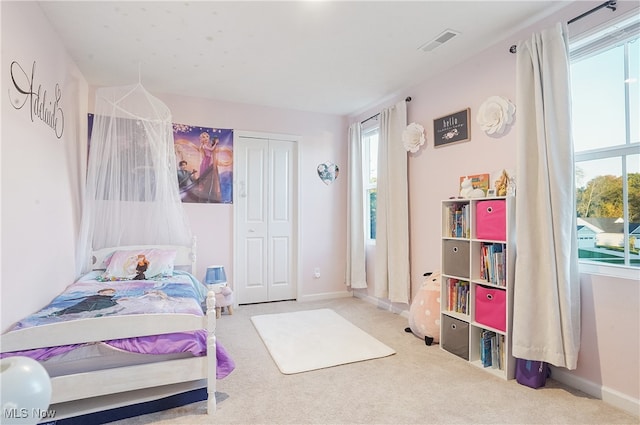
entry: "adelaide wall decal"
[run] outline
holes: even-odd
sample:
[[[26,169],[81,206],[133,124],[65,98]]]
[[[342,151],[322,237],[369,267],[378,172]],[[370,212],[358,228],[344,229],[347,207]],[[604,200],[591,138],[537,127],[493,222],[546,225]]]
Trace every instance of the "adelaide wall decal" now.
[[[33,123],[35,116],[52,129],[58,139],[62,138],[64,130],[64,113],[61,106],[62,92],[58,83],[55,86],[53,96],[48,98],[48,91],[42,89],[42,85],[38,84],[35,90],[35,75],[36,63],[34,60],[31,70],[31,75],[16,61],[12,61],[10,65],[10,73],[12,84],[8,90],[12,106],[19,110],[28,104],[30,112],[30,118]]]

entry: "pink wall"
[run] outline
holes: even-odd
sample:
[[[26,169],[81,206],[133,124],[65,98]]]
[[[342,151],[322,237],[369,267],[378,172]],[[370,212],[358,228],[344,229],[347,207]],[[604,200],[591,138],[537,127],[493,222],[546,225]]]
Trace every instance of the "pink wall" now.
[[[515,170],[515,132],[513,126],[500,137],[487,136],[476,123],[475,115],[480,105],[487,97],[495,95],[506,97],[515,103],[515,57],[498,46],[464,63],[447,73],[445,78],[432,80],[413,89],[410,94],[413,98],[409,108],[408,121],[421,123],[427,130],[428,146],[417,153],[409,156],[411,244],[411,256],[413,289],[423,281],[421,277],[424,272],[440,269],[440,256],[439,243],[432,243],[438,240],[441,234],[441,207],[438,201],[459,194],[459,177],[467,175],[487,173],[493,176],[500,173],[502,169]],[[432,119],[470,107],[471,141],[435,148],[433,142]]]
[[[423,280],[422,273],[440,269],[441,200],[458,194],[460,177],[468,174],[494,173],[504,169],[515,170],[517,111],[514,127],[501,136],[487,136],[476,123],[475,116],[481,103],[489,96],[496,95],[507,97],[518,106],[515,97],[515,55],[508,52],[510,46],[538,31],[561,21],[567,21],[602,2],[576,2],[544,20],[516,33],[510,38],[487,49],[471,59],[398,95],[396,99],[377,106],[350,118],[350,122],[365,119],[380,109],[408,96],[413,97],[408,106],[408,122],[416,122],[426,127],[427,143],[415,154],[409,154],[409,192],[411,282],[414,293]],[[569,372],[564,369],[558,371],[556,377],[592,395],[601,396],[620,407],[638,414],[640,393],[639,341],[640,337],[640,292],[638,280],[581,273],[582,299],[582,344],[577,370]],[[434,148],[432,123],[435,118],[467,108],[471,108],[471,141]],[[615,15],[609,11],[601,11],[572,25],[569,32],[574,35],[638,7],[638,2],[618,2],[618,10]],[[373,297],[375,285],[374,275],[375,246],[367,249],[367,276],[369,288],[358,291],[361,296]],[[393,305],[393,309],[403,309],[407,306]]]
[[[2,42],[0,84],[2,95],[2,136],[1,155],[2,189],[1,315],[0,329],[4,330],[22,317],[42,307],[75,278],[75,237],[79,224],[83,148],[86,144],[86,119],[77,119],[86,116],[87,85],[83,77],[69,58],[63,46],[48,24],[35,2],[2,2]],[[49,124],[36,116],[31,119],[29,98],[25,107],[17,109],[11,104],[22,104],[26,99],[15,90],[10,73],[12,61],[17,61],[31,80],[32,64],[36,63],[33,80],[33,91],[37,91],[39,86],[46,106],[50,106],[58,83],[61,94],[59,105],[65,115],[63,127],[61,115],[57,113],[59,139]],[[28,89],[29,81],[14,68],[17,81],[21,88]],[[77,144],[79,139],[85,142],[81,145]]]
[[[411,95],[412,99],[408,106],[408,122],[420,123],[426,130],[426,143],[416,154],[408,154],[410,221],[410,251],[412,288],[414,293],[423,280],[423,273],[440,269],[441,200],[458,195],[460,176],[484,173],[498,174],[504,169],[515,169],[515,132],[513,127],[498,137],[486,135],[475,122],[475,115],[479,106],[487,97],[495,95],[503,96],[514,102],[515,92],[515,57],[502,46],[496,46],[438,76],[401,94],[400,99]],[[462,110],[470,107],[471,140],[435,148],[433,141],[433,119]],[[367,265],[367,278],[370,285],[366,293],[373,296],[375,284],[372,264]],[[359,120],[375,113],[373,109],[353,119]],[[369,248],[369,256],[374,253]]]
[[[346,121],[344,117],[263,107],[203,99],[157,94],[154,94],[165,102],[172,111],[174,122],[263,133],[296,135],[301,137],[299,150],[300,235],[300,259],[299,263],[301,279],[298,296],[302,300],[318,297],[346,295],[347,288],[344,284],[345,264],[345,252],[346,166]],[[229,281],[233,280],[233,205],[213,204],[184,204],[194,233],[198,241],[198,277],[203,277],[206,266],[212,264],[223,264],[229,275]],[[334,183],[327,186],[317,177],[317,164],[330,161],[338,165],[342,173]],[[318,280],[313,277],[313,270],[320,267],[321,276]]]
[[[639,310],[640,290],[639,280],[629,279],[612,279],[605,276],[593,274],[581,274],[582,327],[582,344],[578,359],[578,369],[575,374],[590,382],[600,383],[605,387],[616,390],[637,400],[640,392],[640,373],[637,365],[640,358],[640,314]]]

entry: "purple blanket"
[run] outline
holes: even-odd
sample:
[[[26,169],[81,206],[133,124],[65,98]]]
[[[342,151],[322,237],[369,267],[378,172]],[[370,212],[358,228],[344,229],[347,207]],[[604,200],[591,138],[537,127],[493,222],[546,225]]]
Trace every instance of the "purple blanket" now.
[[[13,329],[17,329],[83,318],[111,315],[143,314],[148,313],[184,313],[202,316],[203,291],[199,282],[189,274],[183,272],[179,275],[158,280],[147,280],[104,282],[96,281],[91,274],[68,287],[48,305],[38,312],[25,318],[14,325]],[[205,330],[177,333],[103,341],[108,345],[125,351],[144,354],[161,354],[190,352],[195,356],[206,356],[206,342],[207,334]],[[20,355],[43,361],[87,344],[75,344],[64,346],[44,348],[0,354],[0,358]],[[217,367],[217,378],[222,379],[234,370],[236,364],[218,341],[216,345]]]

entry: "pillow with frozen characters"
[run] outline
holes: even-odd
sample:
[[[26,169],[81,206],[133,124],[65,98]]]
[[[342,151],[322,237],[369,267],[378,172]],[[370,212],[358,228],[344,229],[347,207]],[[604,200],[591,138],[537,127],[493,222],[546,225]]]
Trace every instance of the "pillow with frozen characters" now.
[[[107,261],[107,268],[101,276],[101,280],[117,280],[150,279],[173,276],[174,262],[177,254],[176,250],[149,249],[142,249],[140,250],[116,251],[110,257]],[[146,261],[146,267],[138,268],[139,260]]]

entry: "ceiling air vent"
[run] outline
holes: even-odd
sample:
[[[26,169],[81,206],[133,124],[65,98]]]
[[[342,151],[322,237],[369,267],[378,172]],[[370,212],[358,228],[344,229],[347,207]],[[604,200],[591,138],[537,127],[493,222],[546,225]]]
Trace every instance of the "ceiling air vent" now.
[[[421,46],[419,49],[425,52],[431,51],[460,34],[459,32],[453,30],[447,29],[439,35],[433,40]]]

